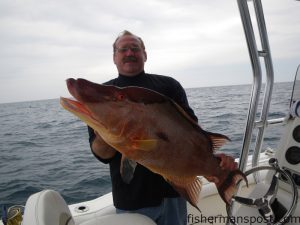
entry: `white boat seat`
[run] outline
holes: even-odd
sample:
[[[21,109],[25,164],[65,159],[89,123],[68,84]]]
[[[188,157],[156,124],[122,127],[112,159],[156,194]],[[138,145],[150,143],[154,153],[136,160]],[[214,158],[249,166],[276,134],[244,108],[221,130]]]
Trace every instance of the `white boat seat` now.
[[[68,206],[64,200],[58,192],[51,190],[45,190],[34,194],[29,197],[26,203],[25,208],[22,225],[75,225],[75,224]]]
[[[22,225],[75,225],[74,220],[67,204],[58,192],[51,190],[45,190],[34,194],[29,197],[26,203],[25,208]],[[156,225],[156,223],[146,216],[140,214],[130,213],[126,213],[122,214],[114,214],[99,216],[75,224],[78,225],[115,225],[119,224],[126,225]]]
[[[120,214],[112,214],[94,218],[84,222],[79,225],[119,225],[117,224],[124,225],[156,225],[156,224],[153,220],[146,216],[140,214],[132,213],[124,213]]]

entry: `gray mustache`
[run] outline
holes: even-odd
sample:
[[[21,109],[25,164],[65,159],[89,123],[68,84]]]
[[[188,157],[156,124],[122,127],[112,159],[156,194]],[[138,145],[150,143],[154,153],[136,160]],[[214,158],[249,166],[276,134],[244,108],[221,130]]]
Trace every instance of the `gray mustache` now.
[[[133,56],[127,56],[129,57],[124,57],[123,60],[124,63],[129,62],[136,62],[137,60],[137,58]]]

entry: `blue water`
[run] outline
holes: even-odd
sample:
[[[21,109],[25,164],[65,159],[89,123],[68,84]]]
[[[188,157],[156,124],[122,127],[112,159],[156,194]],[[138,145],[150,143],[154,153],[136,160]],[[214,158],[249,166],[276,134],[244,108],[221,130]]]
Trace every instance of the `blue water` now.
[[[91,154],[89,147],[87,129],[84,123],[80,121],[68,112],[61,108],[58,99],[40,101],[0,104],[0,204],[12,205],[19,204],[25,204],[27,198],[34,193],[46,189],[53,189],[60,192],[66,201],[70,204],[93,199],[111,191],[111,185],[108,166],[101,163]],[[199,122],[204,129],[225,134],[231,138],[232,142],[223,147],[222,151],[226,152],[238,157],[241,149],[244,129],[250,97],[251,85],[201,88],[186,89],[190,104],[199,118]],[[274,94],[270,108],[270,118],[284,117],[287,113],[291,94],[292,83],[277,83],[274,88]],[[264,147],[268,146],[276,148],[282,131],[282,125],[277,125],[267,131],[265,136],[266,140]]]

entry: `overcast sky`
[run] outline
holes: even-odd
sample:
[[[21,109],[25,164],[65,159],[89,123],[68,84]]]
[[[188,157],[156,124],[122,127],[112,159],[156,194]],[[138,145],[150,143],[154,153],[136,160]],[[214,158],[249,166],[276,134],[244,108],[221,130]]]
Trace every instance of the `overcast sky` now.
[[[98,83],[104,82],[115,77],[117,73],[115,66],[112,61],[112,44],[116,37],[122,30],[126,29],[142,37],[146,45],[148,57],[145,68],[146,72],[169,75],[180,81],[184,88],[252,83],[252,75],[247,48],[236,0],[130,0],[124,1],[116,0],[0,0],[0,102],[9,102],[56,98],[68,95],[64,79],[71,77],[77,78],[82,77]],[[263,4],[273,59],[276,82],[292,81],[297,66],[300,62],[300,2],[293,0],[263,0]]]

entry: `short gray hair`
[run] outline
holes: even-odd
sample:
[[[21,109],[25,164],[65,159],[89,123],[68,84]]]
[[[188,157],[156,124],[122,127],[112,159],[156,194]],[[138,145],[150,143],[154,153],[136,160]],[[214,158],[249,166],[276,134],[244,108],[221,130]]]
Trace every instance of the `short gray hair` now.
[[[141,38],[138,36],[134,34],[127,30],[125,30],[121,32],[120,33],[116,39],[113,44],[113,52],[117,51],[116,50],[116,44],[119,39],[124,36],[133,36],[137,38],[141,43],[142,48],[145,49],[145,46],[143,41],[142,38]]]

